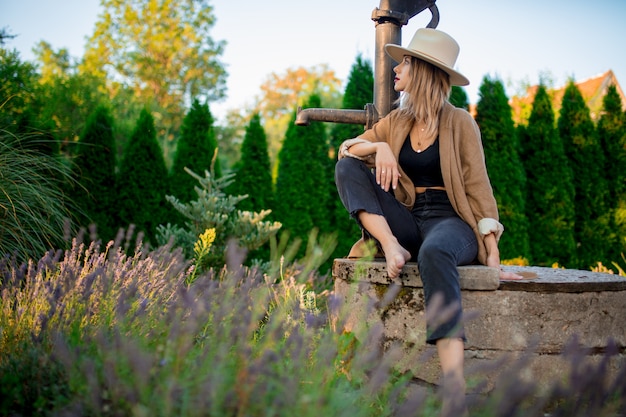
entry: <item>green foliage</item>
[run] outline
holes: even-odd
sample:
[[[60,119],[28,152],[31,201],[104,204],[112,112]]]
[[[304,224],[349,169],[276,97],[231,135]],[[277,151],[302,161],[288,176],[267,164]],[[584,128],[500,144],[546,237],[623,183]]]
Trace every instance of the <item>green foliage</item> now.
[[[610,214],[606,203],[608,188],[605,176],[605,158],[592,121],[589,110],[579,90],[571,80],[564,93],[558,124],[559,133],[563,141],[565,154],[568,159],[573,172],[575,217],[574,222],[574,235],[577,245],[577,262],[575,266],[582,269],[588,269],[599,261],[606,263],[609,261],[606,257],[608,249],[606,244],[609,233]]]
[[[373,103],[374,77],[371,63],[358,55],[355,62],[352,66],[344,93],[342,105],[342,109],[364,109],[366,104]],[[359,239],[361,232],[356,222],[349,216],[338,195],[333,177],[330,195],[331,211],[334,222],[334,229],[337,234],[337,246],[334,257],[342,257],[346,256],[354,242]],[[348,124],[336,124],[331,131],[330,145],[332,152],[332,157],[328,170],[334,173],[337,149],[344,140],[355,137],[363,133],[365,126]]]
[[[209,230],[214,230],[215,237],[208,246],[205,241],[202,245],[211,250],[206,253],[202,252],[202,263],[196,266],[203,269],[214,268],[218,269],[224,264],[226,247],[230,239],[234,239],[238,246],[251,250],[257,249],[280,229],[281,224],[277,222],[270,222],[263,220],[270,214],[270,210],[263,210],[259,212],[244,211],[237,209],[236,205],[247,197],[226,195],[224,191],[230,184],[234,176],[233,172],[217,179],[210,171],[205,171],[205,177],[201,177],[186,168],[187,173],[193,177],[200,185],[196,187],[197,199],[186,203],[182,202],[173,196],[168,195],[167,199],[173,206],[186,220],[185,227],[169,224],[165,226],[159,226],[157,239],[162,245],[173,239],[176,246],[181,247],[186,257],[198,259],[195,251],[198,240]]]
[[[117,182],[119,211],[121,226],[126,227],[132,224],[136,226],[139,231],[145,233],[149,242],[154,242],[155,233],[158,226],[166,223],[171,212],[170,207],[166,200],[168,175],[162,152],[157,141],[153,117],[147,110],[143,110],[138,120],[132,136],[125,150],[121,163]]]
[[[572,182],[572,170],[563,148],[563,143],[554,124],[554,113],[550,99],[544,86],[540,85],[536,94],[528,125],[519,129],[523,163],[526,170],[527,181],[526,194],[526,210],[528,221],[532,231],[530,242],[530,260],[533,264],[550,266],[555,263],[562,265],[574,265],[576,249],[573,233],[574,221],[574,190]]]
[[[66,184],[71,182],[70,172],[59,158],[42,153],[35,139],[18,137],[0,130],[0,204],[0,213],[2,213],[0,224],[0,256],[14,256],[22,263],[31,258],[38,258],[48,250],[63,247],[64,236],[73,207],[67,200],[62,190]]]
[[[479,89],[480,98],[477,107],[476,119],[481,131],[487,167],[489,175],[498,205],[501,223],[505,226],[506,231],[503,235],[499,245],[501,259],[509,259],[526,256],[529,252],[529,245],[528,224],[526,216],[525,198],[526,176],[519,154],[519,144],[517,134],[512,118],[512,112],[502,82],[485,77]]]
[[[603,149],[606,163],[603,169],[605,177],[608,183],[607,209],[611,212],[611,234],[608,240],[609,246],[607,256],[611,261],[619,260],[622,254],[626,254],[626,118],[622,110],[622,102],[615,86],[610,86],[603,101],[603,111],[597,126],[598,137]]]
[[[225,41],[215,41],[210,35],[215,22],[214,9],[208,0],[189,1],[181,2],[173,0],[134,0],[128,1],[104,0],[100,3],[103,11],[99,16],[94,33],[90,38],[80,70],[106,80],[112,97],[121,84],[129,85],[136,97],[140,97],[143,105],[152,106],[157,118],[161,146],[169,155],[169,147],[178,133],[182,120],[184,104],[191,103],[194,97],[207,97],[210,101],[224,97],[226,74],[224,67],[219,58],[224,49]]]
[[[464,88],[459,86],[452,86],[450,95],[449,99],[450,103],[457,107],[462,108],[469,111],[469,100],[466,92]]]
[[[254,114],[251,119],[246,129],[244,139],[241,148],[241,159],[235,164],[234,171],[238,177],[231,185],[228,190],[229,194],[236,195],[246,195],[249,197],[241,201],[239,208],[243,210],[254,211],[258,211],[269,208],[274,206],[273,189],[267,139],[258,114]]]
[[[107,107],[100,105],[90,117],[78,143],[73,166],[73,176],[76,180],[76,184],[73,188],[72,200],[81,211],[78,222],[79,226],[86,227],[92,223],[97,226],[98,236],[105,242],[115,238],[118,229],[117,204],[118,200],[115,175],[116,167],[116,151],[113,130],[113,120]]]
[[[315,121],[308,126],[298,126],[294,124],[295,114],[287,131],[284,143],[279,155],[279,166],[276,184],[276,218],[280,219],[285,229],[290,233],[292,237],[302,239],[305,243],[309,233],[315,228],[322,233],[328,233],[331,229],[331,220],[329,216],[329,200],[332,171],[328,173],[328,145],[324,124]],[[305,107],[322,107],[318,96],[312,95]]]
[[[170,194],[185,202],[191,201],[196,195],[194,187],[197,185],[197,181],[185,172],[185,167],[194,172],[203,172],[211,168],[212,162],[217,149],[217,145],[213,128],[213,118],[210,112],[208,104],[202,104],[196,98],[183,122],[180,139],[178,141],[170,174]],[[216,176],[221,176],[221,171],[219,160],[215,160],[213,169]]]
[[[352,66],[345,89],[342,102],[342,109],[350,109],[363,110],[366,104],[373,103],[374,77],[371,63],[367,60],[363,59],[361,55],[357,55],[355,63]],[[363,133],[365,126],[350,124],[335,124],[331,132],[331,147],[336,151],[341,143],[346,139],[355,137]]]
[[[40,104],[37,98],[38,78],[34,66],[26,62],[22,62],[18,52],[0,48],[0,89],[0,128],[13,134],[24,136],[23,140],[31,139],[31,135],[37,130],[35,120]]]

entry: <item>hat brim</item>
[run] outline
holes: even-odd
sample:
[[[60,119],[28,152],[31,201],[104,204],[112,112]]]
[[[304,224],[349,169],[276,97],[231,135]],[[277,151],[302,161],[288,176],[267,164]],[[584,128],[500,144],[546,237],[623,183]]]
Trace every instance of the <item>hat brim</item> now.
[[[451,68],[442,62],[435,58],[426,54],[421,53],[417,51],[409,49],[393,44],[387,44],[384,48],[386,53],[395,61],[399,63],[402,62],[404,55],[412,56],[427,62],[439,68],[445,72],[450,76],[450,85],[463,86],[469,85],[469,81],[465,76]]]

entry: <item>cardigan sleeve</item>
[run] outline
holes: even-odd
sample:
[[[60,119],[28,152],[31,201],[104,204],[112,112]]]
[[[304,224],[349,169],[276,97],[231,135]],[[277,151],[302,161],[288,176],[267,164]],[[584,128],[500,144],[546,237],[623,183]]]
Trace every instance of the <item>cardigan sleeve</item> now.
[[[466,195],[476,222],[479,226],[480,232],[484,235],[494,231],[498,240],[504,228],[499,222],[499,217],[497,205],[488,175],[482,143],[479,129],[476,123],[470,115],[464,112],[465,115],[458,118],[462,126],[461,130],[465,135],[460,142],[461,152],[460,151]]]

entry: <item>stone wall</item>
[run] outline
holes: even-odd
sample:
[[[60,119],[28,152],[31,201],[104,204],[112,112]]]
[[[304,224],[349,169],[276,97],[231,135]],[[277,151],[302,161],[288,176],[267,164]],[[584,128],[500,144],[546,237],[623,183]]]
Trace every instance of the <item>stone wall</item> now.
[[[589,349],[584,359],[593,362],[598,361],[606,351],[609,340],[614,340],[621,352],[612,359],[610,366],[611,373],[626,364],[626,278],[609,274],[586,271],[533,267],[503,267],[508,270],[536,275],[535,279],[522,281],[500,282],[497,269],[480,266],[459,267],[465,321],[466,347],[466,375],[487,382],[480,390],[490,390],[504,371],[518,365],[523,377],[539,383],[540,387],[547,387],[554,379],[567,377],[570,367],[561,354],[569,343],[577,340],[576,344]],[[398,279],[390,280],[387,276],[384,262],[336,259],[333,266],[336,294],[344,300],[348,316],[344,324],[345,330],[354,332],[358,337],[375,325],[383,325],[383,349],[400,346],[402,353],[397,365],[399,371],[411,371],[415,377],[435,385],[440,377],[435,348],[425,345],[425,316],[422,283],[415,263],[407,263]]]

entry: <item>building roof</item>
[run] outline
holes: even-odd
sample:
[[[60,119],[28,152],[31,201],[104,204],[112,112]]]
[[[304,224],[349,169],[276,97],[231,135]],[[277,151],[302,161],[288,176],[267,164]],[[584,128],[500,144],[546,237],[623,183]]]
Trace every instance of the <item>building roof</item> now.
[[[615,85],[622,102],[622,108],[626,111],[626,97],[617,80],[612,70],[609,70],[604,73],[575,83],[584,99],[590,111],[591,118],[595,121],[600,117],[603,104],[603,98],[606,94],[609,86]],[[522,97],[513,97],[510,101],[513,114],[513,118],[516,124],[524,124],[527,122],[538,87],[538,85],[528,87],[526,96]],[[549,89],[548,93],[552,99],[553,110],[557,119],[561,106],[562,100],[566,87],[566,85],[557,89]]]

